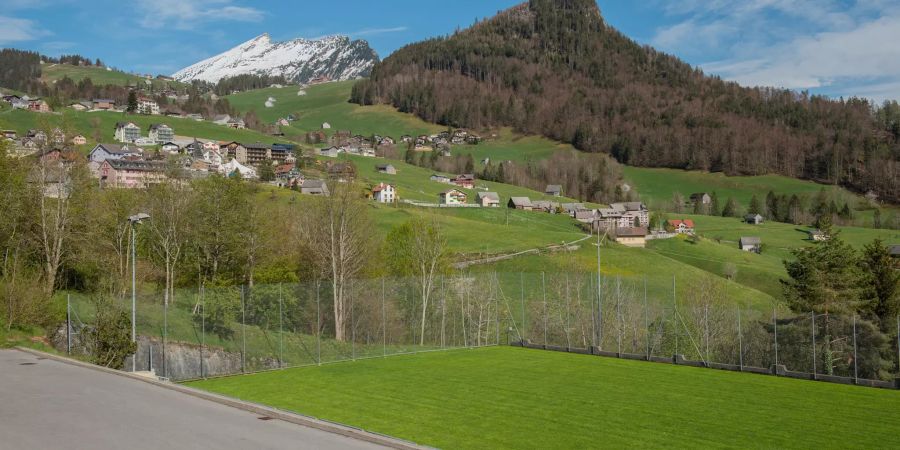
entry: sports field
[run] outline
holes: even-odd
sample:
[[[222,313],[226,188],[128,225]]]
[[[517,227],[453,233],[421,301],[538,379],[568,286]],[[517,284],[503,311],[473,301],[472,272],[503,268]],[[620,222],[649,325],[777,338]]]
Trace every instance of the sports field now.
[[[900,444],[900,392],[695,368],[507,347],[497,347],[391,357],[193,382],[188,385],[442,448],[610,448],[632,447],[849,448],[897,448]]]

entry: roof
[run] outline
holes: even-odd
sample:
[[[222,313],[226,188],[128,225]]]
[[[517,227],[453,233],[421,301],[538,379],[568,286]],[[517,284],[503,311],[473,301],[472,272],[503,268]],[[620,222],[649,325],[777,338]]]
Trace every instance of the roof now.
[[[610,205],[612,209],[623,211],[642,211],[647,209],[645,205],[641,202],[617,202],[619,203],[614,203]]]
[[[128,126],[137,127],[133,122],[118,122],[115,124],[115,128],[119,128]]]
[[[575,211],[575,216],[574,216],[576,220],[591,219],[593,219],[596,213],[592,210],[577,210],[579,211]]]
[[[260,143],[262,142],[257,142],[250,144],[246,144],[242,145],[247,149],[249,150],[252,149],[271,149],[272,147],[271,145]]]
[[[440,193],[441,197],[442,196],[448,195],[453,193],[460,194],[464,196],[466,195],[465,193],[459,190],[455,189],[451,189]]]
[[[750,245],[760,245],[761,243],[761,238],[757,237],[741,237],[739,241],[741,246]]]
[[[704,192],[701,192],[697,193],[692,193],[690,196],[691,199],[693,199],[701,197],[705,195],[709,195],[708,193]]]
[[[672,225],[673,227],[677,227],[683,224],[687,227],[690,228],[694,228],[694,223],[692,219],[683,219],[685,220],[677,219],[671,219],[673,220],[668,220],[668,223]]]
[[[479,200],[486,199],[493,200],[499,202],[499,194],[495,192],[479,192],[478,191],[477,196]]]
[[[118,160],[105,160],[112,168],[118,170],[145,171],[150,171],[157,172],[166,170],[167,166],[166,162],[158,161],[140,161]]]
[[[763,216],[759,214],[748,214],[744,216],[746,220],[758,218],[763,218]]]
[[[516,206],[529,207],[533,206],[532,205],[531,200],[527,197],[511,197],[510,200],[511,203]]]
[[[372,190],[373,193],[382,191],[383,190],[389,187],[393,189],[393,187],[391,184],[381,183],[380,184],[375,186]]]
[[[894,244],[889,246],[889,254],[892,256],[900,256],[900,244]]]
[[[560,192],[563,190],[562,189],[561,185],[547,185],[545,192]]]
[[[602,208],[597,210],[597,215],[602,218],[617,218],[622,216],[622,211],[616,209],[608,208]]]
[[[152,124],[149,126],[149,130],[157,130],[164,127],[167,128],[171,129],[171,127],[169,125],[165,124]]]
[[[385,170],[389,168],[392,168],[395,167],[391,164],[378,164],[377,166],[376,164],[376,169],[381,170]]]
[[[95,146],[92,152],[99,148],[110,154],[126,154],[132,152],[131,148],[125,145],[112,144],[100,143]]]
[[[631,228],[618,228],[616,231],[616,236],[621,237],[645,237],[648,233],[647,227],[633,227]]]
[[[323,189],[326,185],[323,180],[304,180],[301,184],[301,188],[306,189]]]

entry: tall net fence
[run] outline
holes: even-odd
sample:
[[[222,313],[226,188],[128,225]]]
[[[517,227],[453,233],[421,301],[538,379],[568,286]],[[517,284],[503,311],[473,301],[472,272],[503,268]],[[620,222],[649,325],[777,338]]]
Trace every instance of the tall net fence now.
[[[330,280],[245,286],[207,286],[178,289],[167,305],[162,294],[153,290],[139,291],[136,301],[138,352],[126,361],[125,370],[151,370],[174,381],[447,349],[513,344],[557,350],[760,372],[780,371],[791,377],[844,380],[875,385],[900,377],[898,342],[900,320],[820,313],[791,313],[779,305],[746,302],[728,295],[727,285],[709,281],[680,286],[677,279],[601,276],[588,272],[544,273],[500,273],[481,272],[427,277],[354,279],[340,284]],[[70,301],[70,333],[73,352],[90,353],[88,333],[97,308],[83,297]],[[121,307],[131,312],[131,293],[121,299]]]

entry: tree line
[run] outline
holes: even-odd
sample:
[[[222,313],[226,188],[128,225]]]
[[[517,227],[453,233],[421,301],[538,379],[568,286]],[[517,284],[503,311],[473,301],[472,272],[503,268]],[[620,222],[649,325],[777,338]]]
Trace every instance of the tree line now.
[[[542,135],[568,143],[583,151],[608,153],[622,163],[639,166],[719,171],[732,175],[778,174],[845,186],[858,192],[874,191],[887,201],[900,202],[897,168],[900,160],[900,108],[895,101],[878,106],[859,98],[837,100],[775,88],[747,88],[709,76],[674,57],[636,43],[605,23],[594,0],[533,0],[459,32],[404,47],[374,67],[370,78],[355,84],[351,101],[361,104],[388,103],[434,123],[479,129],[509,125],[521,132]]]

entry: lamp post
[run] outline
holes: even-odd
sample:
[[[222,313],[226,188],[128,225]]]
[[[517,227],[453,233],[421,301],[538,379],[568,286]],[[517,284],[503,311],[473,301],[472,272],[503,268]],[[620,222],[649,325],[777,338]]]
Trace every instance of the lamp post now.
[[[136,343],[136,249],[135,226],[150,218],[149,214],[143,213],[139,213],[128,218],[131,228],[131,234],[132,240],[131,244],[132,250],[132,331],[132,342]],[[132,358],[132,372],[136,372],[136,366],[137,348]]]

